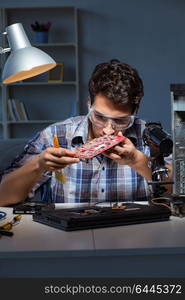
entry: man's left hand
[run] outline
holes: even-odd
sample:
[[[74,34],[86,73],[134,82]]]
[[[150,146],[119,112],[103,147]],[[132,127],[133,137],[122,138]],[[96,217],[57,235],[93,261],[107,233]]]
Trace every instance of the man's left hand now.
[[[132,142],[127,138],[126,138],[123,143],[121,143],[110,149],[102,153],[107,157],[108,157],[118,163],[118,164],[125,165],[133,166],[134,164],[138,162],[140,155],[141,152],[138,150],[136,148]],[[122,135],[121,131],[120,133],[119,131],[118,135]]]

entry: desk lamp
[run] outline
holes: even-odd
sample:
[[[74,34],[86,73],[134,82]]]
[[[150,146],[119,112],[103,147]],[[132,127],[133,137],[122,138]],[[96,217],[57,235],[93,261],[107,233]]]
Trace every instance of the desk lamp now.
[[[11,52],[6,61],[4,67],[2,74],[2,80],[4,84],[12,83],[26,79],[37,75],[45,72],[55,67],[56,63],[50,56],[38,48],[32,47],[28,39],[23,27],[21,23],[16,23],[6,27],[6,31],[2,34],[7,35],[9,46],[11,48],[0,48],[0,54],[12,51]]]

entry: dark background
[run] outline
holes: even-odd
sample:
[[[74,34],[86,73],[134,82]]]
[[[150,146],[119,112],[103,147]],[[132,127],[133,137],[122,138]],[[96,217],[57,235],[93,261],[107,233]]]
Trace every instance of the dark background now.
[[[55,6],[77,6],[79,9],[79,41],[80,45],[79,52],[80,78],[80,114],[86,113],[87,82],[93,69],[96,64],[113,58],[117,58],[134,66],[139,72],[144,82],[145,90],[145,95],[143,99],[139,115],[144,119],[148,121],[161,121],[165,129],[171,131],[170,87],[170,83],[184,83],[185,73],[185,0],[116,0],[112,1],[104,0],[34,0],[30,1],[22,0],[15,1],[11,0],[0,0],[0,7]]]

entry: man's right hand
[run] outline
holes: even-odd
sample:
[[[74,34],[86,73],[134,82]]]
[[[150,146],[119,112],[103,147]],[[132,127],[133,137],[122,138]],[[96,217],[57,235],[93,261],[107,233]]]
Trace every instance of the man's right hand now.
[[[68,149],[63,148],[59,148],[49,147],[38,155],[35,156],[31,159],[26,162],[23,166],[8,174],[2,179],[0,186],[0,206],[5,206],[15,204],[25,200],[28,195],[32,190],[34,186],[38,181],[44,171],[56,171],[61,169],[65,167],[70,164],[77,163],[79,162],[79,158],[75,157],[77,156],[75,152]]]
[[[79,158],[77,158],[76,152],[71,150],[59,147],[60,148],[48,147],[48,148],[38,155],[38,168],[44,171],[56,171],[66,167],[66,166],[70,164],[77,163],[80,161]]]

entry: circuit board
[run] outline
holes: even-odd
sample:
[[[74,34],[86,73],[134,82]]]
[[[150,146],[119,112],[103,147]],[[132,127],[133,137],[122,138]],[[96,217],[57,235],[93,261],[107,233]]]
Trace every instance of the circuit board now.
[[[76,148],[76,152],[79,158],[90,158],[94,157],[99,154],[113,147],[121,142],[124,142],[125,138],[124,136],[104,135],[104,136],[97,138],[94,139]]]

